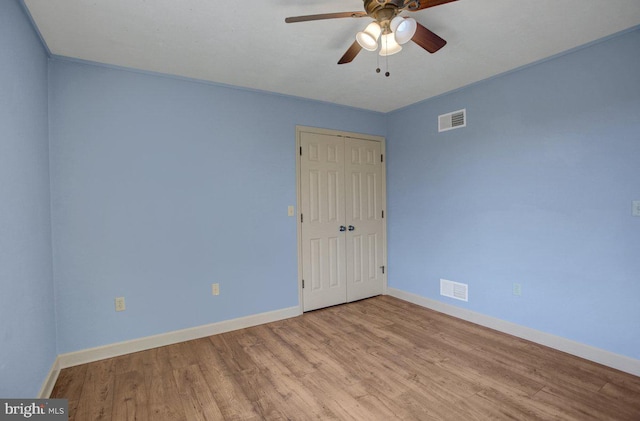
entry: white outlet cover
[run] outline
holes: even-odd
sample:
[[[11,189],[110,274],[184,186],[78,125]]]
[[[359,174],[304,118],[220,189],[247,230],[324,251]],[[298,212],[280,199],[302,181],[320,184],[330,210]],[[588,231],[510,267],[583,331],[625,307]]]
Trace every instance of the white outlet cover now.
[[[115,310],[119,312],[119,311],[123,311],[126,310],[125,299],[124,297],[117,297],[115,300]]]
[[[288,216],[290,216],[290,217],[295,215],[295,210],[294,206],[288,206]]]
[[[522,295],[522,285],[519,283],[514,283],[513,286],[513,295],[520,296]]]

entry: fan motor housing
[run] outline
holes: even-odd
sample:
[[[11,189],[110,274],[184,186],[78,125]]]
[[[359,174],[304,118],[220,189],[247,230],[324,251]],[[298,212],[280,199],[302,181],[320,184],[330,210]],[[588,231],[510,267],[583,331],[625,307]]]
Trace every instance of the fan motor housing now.
[[[364,0],[364,8],[367,14],[371,17],[379,22],[385,20],[389,20],[396,16],[400,10],[404,5],[404,0],[387,0],[382,3],[379,2],[379,0]]]

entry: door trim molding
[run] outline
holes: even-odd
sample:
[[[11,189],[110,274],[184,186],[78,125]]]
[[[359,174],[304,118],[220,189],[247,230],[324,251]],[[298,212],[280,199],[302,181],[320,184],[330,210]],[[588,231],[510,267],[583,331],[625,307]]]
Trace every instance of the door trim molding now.
[[[383,264],[385,267],[385,272],[383,276],[383,294],[387,294],[388,285],[387,282],[388,276],[387,253],[387,220],[388,216],[387,205],[386,175],[386,139],[380,136],[328,129],[307,126],[297,125],[296,130],[295,160],[296,178],[296,207],[297,229],[297,258],[298,274],[297,278],[300,314],[304,313],[304,308],[302,284],[302,233],[301,210],[301,186],[300,182],[301,158],[299,151],[301,146],[301,139],[302,133],[311,133],[359,139],[380,142],[382,154],[385,158],[382,164],[382,182],[384,215],[383,226]]]

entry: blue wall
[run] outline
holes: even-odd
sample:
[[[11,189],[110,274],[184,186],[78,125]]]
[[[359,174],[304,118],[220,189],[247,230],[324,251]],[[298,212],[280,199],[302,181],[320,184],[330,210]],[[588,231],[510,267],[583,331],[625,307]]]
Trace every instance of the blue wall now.
[[[47,56],[27,17],[16,1],[0,1],[0,302],[0,397],[35,397],[56,356],[54,299],[51,260],[51,234],[50,215],[47,94]]]
[[[390,114],[388,127],[389,277],[390,286],[634,358],[640,358],[640,218],[631,216],[632,201],[640,198],[640,29],[526,68],[466,88]],[[439,278],[469,283],[469,303],[439,297]],[[467,108],[468,127],[438,134],[437,115],[461,109]],[[522,296],[512,295],[512,283],[522,284]]]
[[[286,216],[287,206],[295,204],[295,126],[299,124],[387,136],[390,286],[640,359],[639,307],[635,298],[640,295],[640,218],[631,217],[631,200],[640,200],[638,173],[640,158],[640,33],[639,29],[548,61],[386,115],[293,98],[58,59],[49,60],[18,1],[0,2],[0,283],[3,301],[0,313],[0,397],[35,396],[57,354],[297,305],[296,220]],[[465,107],[468,112],[468,128],[437,134],[436,115]],[[470,284],[470,303],[442,299],[438,294],[439,277]],[[127,311],[115,313],[113,298],[126,296]],[[523,296],[515,297],[511,291],[514,281],[523,285]],[[220,282],[221,296],[210,296],[210,283]]]
[[[52,212],[54,247],[54,274],[57,291],[58,352],[63,353],[298,305],[296,219],[287,215],[287,206],[296,204],[295,177],[295,124],[385,135],[385,115],[281,96],[54,59],[50,64]],[[113,299],[118,296],[126,297],[127,311],[116,314]],[[210,285],[219,281],[222,295],[213,298]]]

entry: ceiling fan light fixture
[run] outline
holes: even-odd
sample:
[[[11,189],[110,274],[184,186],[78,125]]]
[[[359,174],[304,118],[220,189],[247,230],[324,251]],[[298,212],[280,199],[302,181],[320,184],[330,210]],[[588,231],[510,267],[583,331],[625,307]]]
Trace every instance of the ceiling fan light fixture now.
[[[401,45],[406,43],[411,40],[415,33],[417,29],[417,22],[412,18],[406,18],[399,16],[395,16],[392,20],[390,24],[390,29],[394,34],[396,42]]]
[[[387,56],[395,54],[401,51],[402,47],[396,41],[393,33],[392,33],[382,35],[381,40],[381,48],[379,54],[381,56]]]
[[[356,40],[361,47],[369,51],[375,51],[378,47],[377,41],[381,33],[381,29],[380,25],[376,22],[372,22],[366,27],[364,31],[358,32],[356,36]]]

